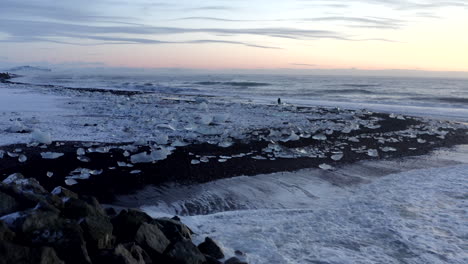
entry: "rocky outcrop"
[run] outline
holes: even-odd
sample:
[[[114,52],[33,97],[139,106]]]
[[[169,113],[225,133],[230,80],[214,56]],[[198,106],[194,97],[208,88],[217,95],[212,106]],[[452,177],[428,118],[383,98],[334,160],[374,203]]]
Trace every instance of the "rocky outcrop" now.
[[[34,179],[26,179],[20,174],[12,174],[0,184],[0,264],[7,263],[46,263],[59,264],[63,263],[80,264],[101,263],[142,264],[153,263],[196,264],[223,263],[219,260],[225,258],[222,250],[211,238],[207,238],[198,247],[191,241],[193,232],[176,217],[155,219],[143,212],[131,209],[123,210],[118,213],[112,209],[104,209],[94,197],[81,196],[60,186],[49,193]]]

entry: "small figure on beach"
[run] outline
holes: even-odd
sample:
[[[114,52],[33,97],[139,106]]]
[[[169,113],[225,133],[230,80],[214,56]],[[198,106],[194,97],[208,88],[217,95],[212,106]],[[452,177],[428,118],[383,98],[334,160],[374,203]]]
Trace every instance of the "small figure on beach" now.
[[[281,98],[279,98],[277,99],[278,105],[281,105]]]

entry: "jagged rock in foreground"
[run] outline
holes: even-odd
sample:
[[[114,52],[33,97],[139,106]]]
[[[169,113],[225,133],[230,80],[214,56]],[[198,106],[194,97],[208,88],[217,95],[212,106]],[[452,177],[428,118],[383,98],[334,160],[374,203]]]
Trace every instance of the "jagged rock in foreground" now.
[[[34,179],[26,179],[20,174],[12,174],[0,184],[0,264],[7,263],[50,263],[54,264],[69,263],[73,264],[90,263],[143,264],[148,263],[189,264],[222,263],[219,259],[224,258],[224,254],[219,246],[210,238],[206,238],[204,242],[197,247],[191,240],[193,232],[177,218],[168,218],[154,219],[139,210],[123,210],[118,214],[113,210],[105,210],[94,197],[81,196],[60,186],[49,193]]]

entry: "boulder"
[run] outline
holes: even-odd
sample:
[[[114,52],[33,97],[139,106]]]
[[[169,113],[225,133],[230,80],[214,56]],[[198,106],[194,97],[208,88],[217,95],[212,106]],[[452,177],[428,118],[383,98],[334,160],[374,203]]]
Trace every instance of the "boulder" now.
[[[165,255],[172,259],[175,263],[186,264],[202,264],[206,262],[206,258],[192,242],[188,240],[182,240],[173,244],[166,250]]]
[[[78,199],[79,198],[77,194],[63,187],[59,186],[59,187],[54,188],[51,193],[52,194],[57,196],[61,198],[61,199],[72,198]]]
[[[208,255],[205,255],[206,260],[206,264],[222,264],[222,262]]]
[[[153,223],[157,224],[169,240],[174,243],[175,242],[186,239],[191,241],[191,236],[193,233],[188,227],[181,222],[173,219],[167,218],[161,218],[153,220]]]
[[[101,252],[96,258],[94,262],[97,263],[102,263],[123,264],[145,264],[147,263],[142,256],[136,256],[125,247],[121,244],[119,244],[115,249],[102,251]]]
[[[57,255],[54,249],[49,247],[35,248],[31,248],[14,244],[6,241],[0,241],[0,256],[2,256],[0,259],[0,264],[12,264],[10,263],[21,264],[65,264]]]
[[[118,241],[123,242],[128,242],[133,241],[134,237],[140,226],[144,223],[150,223],[153,219],[147,214],[140,211],[134,210],[123,210],[115,217],[111,221],[114,226],[114,234],[117,238]]]
[[[108,217],[100,216],[102,217],[91,216],[83,219],[80,223],[85,238],[87,242],[87,247],[90,251],[95,252],[102,249],[108,249],[112,248],[115,240],[112,234],[113,232],[113,227]]]
[[[15,237],[15,233],[11,231],[3,221],[0,221],[0,241],[12,241]]]
[[[19,203],[11,196],[0,191],[0,216],[6,215],[12,213],[21,209],[21,207]]]
[[[101,206],[92,200],[91,199],[91,203],[81,199],[73,198],[68,198],[64,203],[64,207],[62,211],[63,215],[68,218],[75,219],[79,219],[87,217],[102,217],[107,216]]]
[[[137,231],[135,237],[135,241],[145,250],[150,254],[150,256],[156,257],[162,255],[163,253],[170,244],[170,241],[166,237],[163,232],[159,229],[157,225],[149,224],[144,222]]]
[[[220,259],[224,258],[224,254],[222,250],[217,244],[217,243],[210,238],[208,237],[206,237],[204,242],[199,245],[198,248],[203,254],[210,256],[216,259]]]

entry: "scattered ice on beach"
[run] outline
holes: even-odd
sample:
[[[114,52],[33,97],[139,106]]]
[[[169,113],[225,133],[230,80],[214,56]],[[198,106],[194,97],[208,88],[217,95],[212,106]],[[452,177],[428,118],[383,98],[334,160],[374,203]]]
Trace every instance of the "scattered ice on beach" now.
[[[332,155],[331,158],[332,160],[337,161],[341,160],[344,156],[343,153],[339,153],[339,154]]]
[[[125,162],[117,161],[117,165],[120,167],[133,167],[133,165],[131,164],[129,164]]]
[[[54,173],[52,172],[48,172],[47,171],[46,176],[50,178],[53,177]]]
[[[371,157],[378,157],[379,155],[378,150],[374,149],[370,149],[367,151],[367,155]]]
[[[143,152],[131,156],[131,162],[134,163],[149,163],[153,162],[153,159],[151,155],[145,152]]]
[[[316,140],[323,141],[327,140],[327,137],[325,135],[321,134],[316,134],[318,135],[314,135],[312,138]]]
[[[200,161],[204,163],[208,163],[209,162],[209,158],[207,157],[202,157],[201,156]]]
[[[323,163],[324,164],[320,164],[319,167],[320,169],[325,170],[332,170],[333,168],[333,167],[327,164]]]
[[[423,144],[427,142],[426,140],[418,138],[417,141],[418,143]]]
[[[129,172],[131,173],[129,174],[140,174],[141,172],[141,170],[133,170]]]
[[[83,148],[78,148],[76,152],[78,156],[79,155],[80,156],[85,155],[86,152],[85,151]]]
[[[125,157],[129,157],[131,155],[129,151],[128,152],[127,150],[123,152],[123,156]]]
[[[46,132],[43,132],[39,130],[34,130],[32,134],[31,135],[32,140],[39,143],[48,145],[52,143],[51,137],[50,133]]]
[[[18,161],[22,163],[23,163],[27,161],[27,157],[23,154],[19,156]]]
[[[257,160],[266,160],[268,159],[264,157],[259,155],[255,155],[257,156],[253,156],[250,158]]]
[[[65,182],[66,185],[70,186],[78,184],[78,182],[74,179],[66,179]]]
[[[200,164],[200,161],[195,159],[193,159],[192,161],[191,159],[191,164],[194,165]]]
[[[356,143],[359,143],[361,141],[356,137],[351,137],[347,139],[349,140],[348,141]]]
[[[48,152],[44,152],[40,154],[43,159],[56,159],[61,157],[64,156],[64,153]]]
[[[218,145],[219,147],[226,148],[230,147],[234,144],[233,143],[232,141],[222,141],[224,142],[220,142]]]

